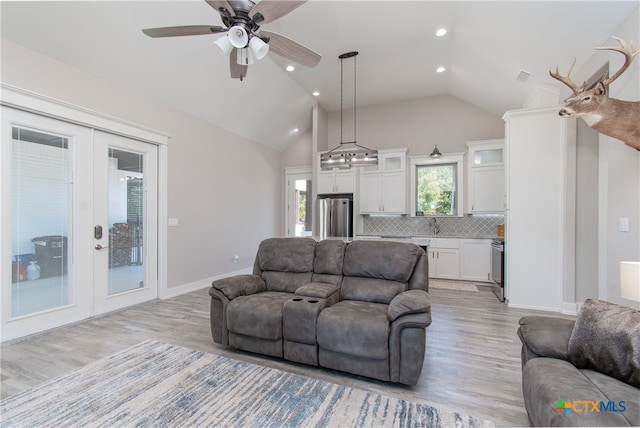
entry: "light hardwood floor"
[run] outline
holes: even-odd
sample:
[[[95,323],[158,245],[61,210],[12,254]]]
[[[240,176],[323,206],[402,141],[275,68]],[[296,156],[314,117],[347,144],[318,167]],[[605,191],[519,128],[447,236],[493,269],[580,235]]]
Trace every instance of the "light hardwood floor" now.
[[[213,342],[210,334],[209,317],[209,298],[207,290],[201,290],[166,300],[146,303],[118,312],[40,334],[1,347],[0,393],[3,398],[78,368],[147,339],[153,339],[277,368],[329,381],[457,411],[495,422],[499,426],[529,426],[523,403],[521,388],[520,342],[516,334],[519,317],[531,314],[554,315],[519,309],[512,309],[499,302],[487,287],[479,287],[480,292],[456,291],[431,289],[433,323],[427,330],[427,349],[421,378],[417,386],[412,387],[390,384],[334,371],[310,367],[273,358],[228,349]]]

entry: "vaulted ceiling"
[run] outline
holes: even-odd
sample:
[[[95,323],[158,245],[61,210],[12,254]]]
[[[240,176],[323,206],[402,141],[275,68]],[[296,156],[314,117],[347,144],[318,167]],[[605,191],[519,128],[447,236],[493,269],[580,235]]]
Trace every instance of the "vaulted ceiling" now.
[[[249,67],[248,76],[242,81],[230,78],[228,60],[219,53],[213,43],[220,35],[211,35],[153,39],[140,32],[144,28],[198,24],[221,25],[220,15],[203,0],[182,1],[89,1],[1,2],[1,36],[5,38],[125,87],[264,145],[281,151],[298,137],[290,131],[296,127],[302,132],[311,127],[311,111],[316,102],[328,112],[340,109],[340,53],[356,50],[360,53],[357,58],[357,107],[448,93],[497,115],[523,106],[538,85],[561,85],[548,77],[548,70],[557,66],[565,72],[575,56],[579,68],[593,53],[593,47],[616,43],[608,38],[639,5],[639,1],[375,1],[368,0],[346,1],[312,0],[285,16],[262,27],[289,37],[323,55],[319,65],[311,69],[298,64],[292,73],[284,69],[290,62],[272,53]],[[521,70],[532,74],[526,83],[515,80]],[[345,81],[352,78],[353,64],[345,62]],[[445,37],[436,37],[435,33],[440,27],[449,30]],[[345,108],[350,108],[352,96],[345,93]],[[435,73],[438,66],[446,67],[444,73]],[[612,52],[597,52],[604,58]]]

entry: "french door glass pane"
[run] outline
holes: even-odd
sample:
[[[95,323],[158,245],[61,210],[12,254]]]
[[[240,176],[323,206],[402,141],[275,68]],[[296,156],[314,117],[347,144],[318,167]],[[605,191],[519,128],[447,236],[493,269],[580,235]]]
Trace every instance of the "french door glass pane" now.
[[[109,232],[109,295],[120,293],[144,287],[145,272],[144,267],[143,241],[144,221],[144,155],[114,148],[109,148],[108,212]]]
[[[69,138],[23,127],[12,126],[11,195],[11,241],[12,261],[11,316],[16,317],[68,305],[71,301],[68,268],[69,261],[71,184],[70,175]]]

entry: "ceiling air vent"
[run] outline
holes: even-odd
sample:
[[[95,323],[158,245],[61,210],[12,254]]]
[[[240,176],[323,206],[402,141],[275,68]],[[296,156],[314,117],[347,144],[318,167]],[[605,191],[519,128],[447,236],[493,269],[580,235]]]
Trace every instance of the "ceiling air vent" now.
[[[523,83],[527,83],[532,76],[532,73],[526,71],[521,69],[518,74],[516,78],[516,81]]]

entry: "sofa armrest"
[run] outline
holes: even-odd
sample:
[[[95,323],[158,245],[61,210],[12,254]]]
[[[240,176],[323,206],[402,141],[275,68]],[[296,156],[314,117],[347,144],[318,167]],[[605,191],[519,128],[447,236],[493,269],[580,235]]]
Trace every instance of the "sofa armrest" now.
[[[431,321],[430,315],[431,311],[430,299],[428,293],[423,290],[416,289],[414,290],[409,290],[399,294],[389,303],[388,312],[388,318],[390,322],[393,322],[400,317],[408,314],[425,313],[429,315],[429,325]]]
[[[313,282],[298,288],[295,292],[296,295],[315,298],[328,298],[339,291],[339,286],[337,285],[326,283]]]
[[[223,294],[227,299],[232,300],[237,297],[254,294],[262,291],[266,291],[266,285],[264,281],[260,276],[246,274],[248,275],[239,275],[218,280],[213,281],[210,291],[210,295],[214,298],[216,290]]]
[[[390,324],[389,341],[389,357],[390,381],[414,386],[418,381],[422,369],[426,348],[425,329],[432,323],[430,305],[428,309],[423,307],[419,312],[406,311],[401,314]],[[395,306],[407,298],[403,298],[397,300]],[[421,291],[428,297],[427,293],[421,290],[410,290],[414,291]],[[406,297],[411,298],[413,293]],[[418,298],[417,300],[423,300],[423,298]]]
[[[518,330],[518,335],[523,344],[522,353],[522,366],[532,358],[541,357],[547,357],[560,359],[568,361],[568,343],[575,324],[574,320],[566,319],[555,317],[533,316],[521,317],[519,321],[520,326]]]

